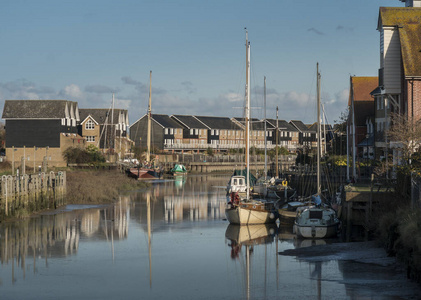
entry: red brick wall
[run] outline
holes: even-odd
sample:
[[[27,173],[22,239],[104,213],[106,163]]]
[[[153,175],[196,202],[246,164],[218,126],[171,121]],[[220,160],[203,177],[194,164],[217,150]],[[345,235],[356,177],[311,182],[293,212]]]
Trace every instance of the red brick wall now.
[[[406,80],[406,87],[405,91],[407,96],[408,114],[409,117],[413,116],[412,115],[412,110],[413,112],[415,121],[420,120],[421,118],[421,80],[419,79],[413,79],[415,80],[409,79],[411,80]],[[412,109],[412,103],[413,104],[413,111]]]

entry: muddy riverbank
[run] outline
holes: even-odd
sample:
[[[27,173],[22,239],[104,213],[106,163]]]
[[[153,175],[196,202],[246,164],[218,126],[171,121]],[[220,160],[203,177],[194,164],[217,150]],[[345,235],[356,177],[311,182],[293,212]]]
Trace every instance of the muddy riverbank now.
[[[337,243],[304,248],[288,249],[278,253],[279,255],[286,256],[294,256],[297,260],[312,263],[326,263],[330,261],[337,261],[343,268],[343,283],[349,287],[367,291],[367,295],[372,295],[376,293],[395,299],[419,299],[421,290],[421,286],[417,283],[407,278],[407,269],[405,265],[394,257],[388,256],[387,251],[374,240],[369,242]],[[377,280],[367,280],[361,276],[362,272],[370,272],[377,273]]]
[[[69,170],[67,173],[67,191],[66,202],[69,204],[81,204],[104,203],[109,203],[115,200],[122,191],[134,190],[147,187],[150,184],[136,180],[114,170],[106,171],[101,171],[83,170],[73,171]]]

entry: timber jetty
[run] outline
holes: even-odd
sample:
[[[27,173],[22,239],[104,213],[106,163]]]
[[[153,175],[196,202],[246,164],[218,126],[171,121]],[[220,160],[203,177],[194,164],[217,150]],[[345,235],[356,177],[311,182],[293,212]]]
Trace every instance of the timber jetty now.
[[[17,175],[16,176],[8,175],[1,176],[0,214],[0,218],[9,217],[21,217],[29,213],[45,209],[49,209],[64,205],[66,192],[66,172],[51,172],[46,173]]]

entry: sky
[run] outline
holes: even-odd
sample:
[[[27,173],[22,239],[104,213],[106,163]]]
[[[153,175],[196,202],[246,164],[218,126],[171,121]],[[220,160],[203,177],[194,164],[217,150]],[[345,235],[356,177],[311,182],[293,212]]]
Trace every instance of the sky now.
[[[266,118],[276,118],[276,107],[279,106],[279,119],[301,121],[312,124],[316,119],[316,63],[321,74],[321,98],[329,124],[334,122],[347,107],[350,76],[377,76],[379,65],[379,46],[380,34],[376,29],[380,6],[405,7],[399,0],[305,0],[297,1],[275,0],[214,0],[210,1],[196,0],[117,0],[28,1],[14,0],[0,0],[0,107],[4,106],[4,100],[25,99],[63,99],[78,102],[80,108],[111,108],[113,92],[116,108],[128,109],[131,124],[147,112],[149,88],[149,72],[152,71],[152,112],[158,114],[177,114],[206,116],[243,117],[245,82],[245,27],[251,44],[251,117],[264,118],[264,79],[266,75]]]

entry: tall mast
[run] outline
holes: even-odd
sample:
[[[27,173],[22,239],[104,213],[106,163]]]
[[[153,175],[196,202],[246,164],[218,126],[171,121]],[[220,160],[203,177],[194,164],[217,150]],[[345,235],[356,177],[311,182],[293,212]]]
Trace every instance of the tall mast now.
[[[111,121],[111,133],[112,135],[110,139],[111,147],[109,148],[115,148],[115,134],[114,117],[114,92],[112,95],[112,104]]]
[[[279,163],[278,152],[279,134],[278,117],[278,105],[276,108],[276,133],[275,144],[276,162],[276,173],[275,178],[278,178],[279,174]]]
[[[250,181],[249,170],[250,159],[249,155],[250,141],[250,44],[248,40],[248,33],[246,29],[246,94],[247,98],[246,105],[246,149],[245,153],[246,157],[247,177],[246,176],[247,182],[247,200],[249,200]]]
[[[320,113],[320,80],[319,65],[317,62],[317,195],[321,195],[321,188],[320,167],[320,160],[321,142]]]
[[[151,87],[152,71],[150,71],[150,81],[149,96],[148,113],[148,119],[147,138],[147,152],[146,161],[148,162],[150,161],[151,145],[151,118],[152,120],[151,111]]]
[[[266,76],[264,76],[264,134],[265,134],[264,138],[265,150],[264,155],[265,159],[264,172],[264,177],[266,180],[267,172],[267,137],[266,112]]]

